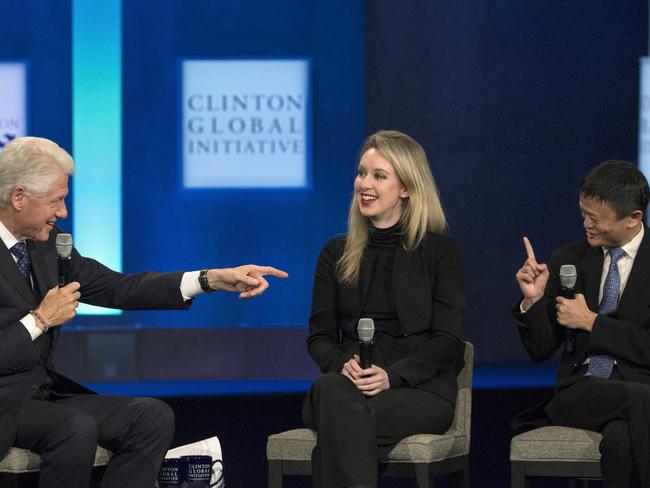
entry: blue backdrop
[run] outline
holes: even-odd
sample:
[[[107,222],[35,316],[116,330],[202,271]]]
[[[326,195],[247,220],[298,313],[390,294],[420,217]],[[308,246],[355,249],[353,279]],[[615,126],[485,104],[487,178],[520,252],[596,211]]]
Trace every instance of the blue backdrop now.
[[[402,129],[420,141],[428,152],[450,222],[450,233],[458,240],[464,256],[468,286],[467,338],[475,343],[479,362],[521,361],[525,358],[508,312],[518,295],[513,275],[525,256],[520,236],[529,235],[542,261],[560,244],[582,236],[576,189],[583,173],[605,158],[636,159],[638,124],[638,62],[647,50],[647,3],[642,1],[586,0],[563,2],[498,0],[490,1],[361,1],[143,0],[123,4],[123,258],[125,271],[194,269],[256,262],[273,264],[290,272],[290,281],[275,281],[269,294],[243,305],[232,295],[196,301],[192,312],[131,312],[112,318],[79,318],[76,323],[156,327],[306,327],[313,270],[320,247],[333,234],[344,231],[357,151],[365,135],[382,128]],[[312,59],[313,186],[311,191],[180,191],[177,58],[242,56],[306,56]],[[70,1],[0,0],[3,20],[0,59],[29,59],[30,131],[71,149]]]
[[[513,276],[525,259],[522,236],[529,235],[540,261],[548,259],[554,247],[583,237],[576,189],[586,170],[607,159],[637,160],[639,57],[646,55],[648,39],[648,3],[642,0],[629,2],[574,0],[566,2],[496,0],[492,1],[417,1],[400,3],[387,0],[367,2],[366,61],[367,131],[391,126],[408,132],[424,144],[449,217],[450,233],[458,240],[463,254],[468,285],[466,335],[475,344],[478,362],[527,361],[509,312],[520,296]]]

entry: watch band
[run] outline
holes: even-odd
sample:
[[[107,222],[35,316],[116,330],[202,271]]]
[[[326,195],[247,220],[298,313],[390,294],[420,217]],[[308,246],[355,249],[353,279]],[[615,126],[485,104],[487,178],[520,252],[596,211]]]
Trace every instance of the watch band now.
[[[205,269],[200,271],[198,279],[199,284],[202,290],[206,293],[211,293],[215,291],[217,291],[216,290],[210,287],[207,276],[208,271],[209,270]]]

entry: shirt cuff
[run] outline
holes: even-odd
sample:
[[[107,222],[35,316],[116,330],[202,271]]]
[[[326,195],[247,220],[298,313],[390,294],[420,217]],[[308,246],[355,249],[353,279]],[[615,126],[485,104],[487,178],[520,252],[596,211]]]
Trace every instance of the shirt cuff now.
[[[522,315],[526,313],[528,312],[526,311],[530,310],[530,306],[528,310],[526,310],[525,310],[523,306],[524,301],[523,299],[520,303],[519,308],[520,312]]]
[[[28,331],[33,341],[37,339],[43,332],[36,324],[35,318],[30,314],[25,315],[20,321]]]
[[[199,295],[204,293],[200,286],[198,279],[200,271],[193,271],[189,272],[185,272],[182,277],[180,287],[180,291],[182,295],[185,300],[191,300],[195,297]]]

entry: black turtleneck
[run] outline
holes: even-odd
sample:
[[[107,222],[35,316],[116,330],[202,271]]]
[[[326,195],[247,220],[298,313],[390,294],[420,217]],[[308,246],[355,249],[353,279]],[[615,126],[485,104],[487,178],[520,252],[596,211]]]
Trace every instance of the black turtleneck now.
[[[380,229],[370,225],[368,248],[377,255],[373,269],[369,288],[361,310],[361,316],[374,318],[375,330],[395,336],[402,335],[394,300],[393,287],[393,271],[396,252],[402,241],[401,225],[398,223],[390,228]]]

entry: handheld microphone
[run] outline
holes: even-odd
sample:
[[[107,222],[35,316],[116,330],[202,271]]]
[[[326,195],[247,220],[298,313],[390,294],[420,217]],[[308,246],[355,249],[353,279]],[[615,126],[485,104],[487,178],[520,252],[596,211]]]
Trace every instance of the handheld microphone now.
[[[559,272],[560,284],[561,284],[560,295],[568,299],[575,299],[575,286],[577,279],[577,273],[575,265],[562,265]],[[572,329],[566,328],[565,331],[566,350],[569,354],[575,352],[576,332]]]
[[[372,366],[374,341],[373,339],[375,328],[373,319],[369,318],[363,318],[359,319],[357,328],[359,339],[360,358],[361,368],[366,369]]]
[[[58,286],[61,287],[66,285],[70,282],[69,273],[69,266],[73,245],[71,234],[61,233],[56,236],[55,246],[58,258]]]

